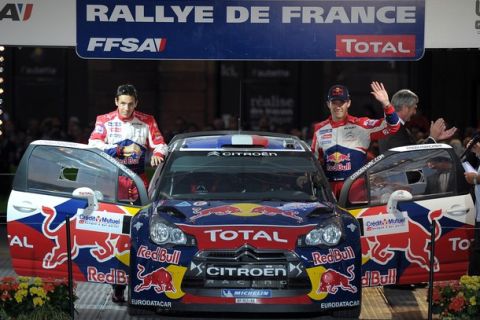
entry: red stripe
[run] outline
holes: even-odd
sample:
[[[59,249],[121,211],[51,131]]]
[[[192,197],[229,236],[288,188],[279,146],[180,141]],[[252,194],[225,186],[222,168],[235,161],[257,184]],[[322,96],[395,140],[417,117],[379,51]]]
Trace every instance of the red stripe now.
[[[252,139],[253,145],[261,145],[267,148],[269,140],[265,137],[260,136],[256,135],[252,135]]]
[[[209,297],[203,296],[198,296],[187,294],[183,297],[182,302],[186,304],[238,304],[235,302],[236,298]],[[305,295],[300,296],[287,297],[273,298],[255,298],[259,304],[312,304],[311,299]]]

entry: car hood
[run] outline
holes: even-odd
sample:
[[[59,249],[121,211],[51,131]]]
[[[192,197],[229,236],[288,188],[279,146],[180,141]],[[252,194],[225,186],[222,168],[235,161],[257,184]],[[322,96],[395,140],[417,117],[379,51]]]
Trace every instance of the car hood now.
[[[156,210],[164,217],[172,222],[185,224],[198,225],[223,225],[228,224],[273,225],[299,225],[316,223],[318,219],[323,219],[330,216],[335,211],[332,203],[327,202],[323,203],[319,202],[293,202],[271,201],[248,202],[230,201],[191,201],[166,200],[156,203]]]

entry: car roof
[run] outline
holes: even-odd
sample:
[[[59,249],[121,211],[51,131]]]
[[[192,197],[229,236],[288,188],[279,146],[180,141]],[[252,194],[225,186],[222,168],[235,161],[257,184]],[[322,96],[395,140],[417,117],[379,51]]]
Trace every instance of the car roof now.
[[[307,144],[296,136],[286,134],[252,131],[210,131],[208,132],[198,132],[176,135],[170,143],[170,147],[171,151],[202,151],[225,150],[238,150],[273,151],[290,151],[305,152],[310,150]]]

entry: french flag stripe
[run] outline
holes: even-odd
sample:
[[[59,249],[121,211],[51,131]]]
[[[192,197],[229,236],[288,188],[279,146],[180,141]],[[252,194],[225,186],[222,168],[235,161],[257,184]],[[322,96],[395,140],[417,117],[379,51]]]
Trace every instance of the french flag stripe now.
[[[265,147],[267,147],[269,143],[268,142],[268,138],[256,135],[253,135],[252,138],[253,138],[252,141],[254,145],[261,145]]]
[[[253,141],[252,136],[248,135],[235,135],[233,136],[232,137],[232,144],[235,145],[252,145],[254,140]]]

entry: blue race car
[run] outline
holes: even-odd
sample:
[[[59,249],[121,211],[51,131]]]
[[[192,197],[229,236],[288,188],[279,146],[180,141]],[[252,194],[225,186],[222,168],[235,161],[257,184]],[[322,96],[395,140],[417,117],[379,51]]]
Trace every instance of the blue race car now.
[[[295,312],[331,312],[342,317],[360,315],[361,273],[360,229],[357,221],[347,212],[336,206],[322,170],[305,143],[291,136],[253,133],[214,133],[208,135],[204,133],[177,136],[170,144],[170,153],[162,169],[155,172],[151,187],[152,206],[132,218],[129,302],[130,311],[137,307],[151,306],[163,311]]]

